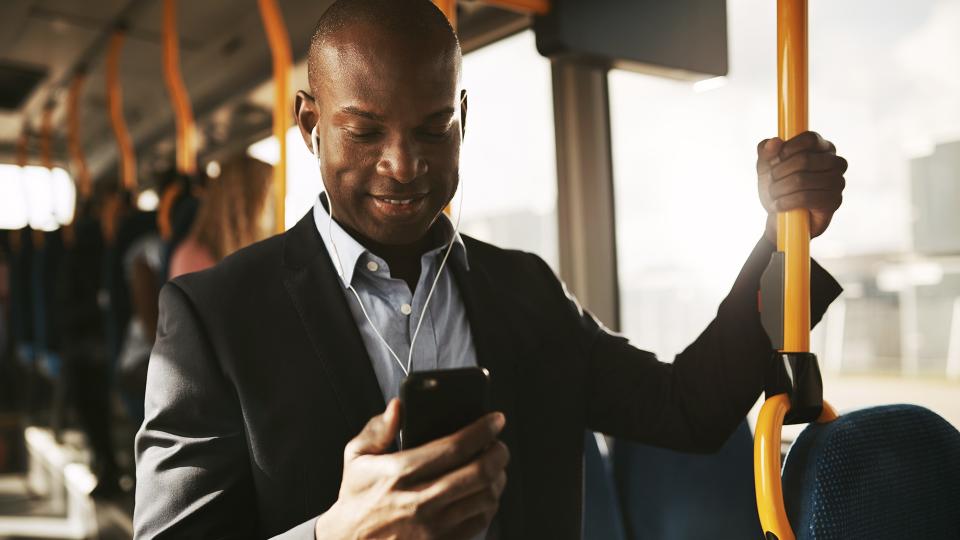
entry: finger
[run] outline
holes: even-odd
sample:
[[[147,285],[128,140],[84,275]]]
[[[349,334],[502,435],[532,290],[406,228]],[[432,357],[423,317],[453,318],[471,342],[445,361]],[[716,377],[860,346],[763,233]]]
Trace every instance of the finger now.
[[[791,194],[776,200],[774,204],[777,212],[784,212],[796,209],[805,209],[813,211],[826,212],[832,212],[839,208],[842,201],[842,196],[838,191],[831,190],[829,191],[804,191]]]
[[[509,452],[503,442],[497,441],[486,450],[480,457],[468,464],[445,475],[439,479],[429,484],[423,491],[423,496],[426,500],[424,507],[427,513],[439,510],[457,500],[481,491],[487,490],[492,486],[496,486],[502,489],[502,484],[498,486],[501,476],[505,484],[505,468],[509,460]],[[499,496],[499,490],[495,493]]]
[[[461,540],[465,538],[472,538],[486,530],[492,520],[493,516],[492,513],[490,516],[482,515],[473,517],[449,531],[439,537],[444,540]]]
[[[841,157],[829,152],[800,152],[787,159],[780,162],[771,169],[771,175],[774,181],[776,181],[789,175],[800,172],[819,172],[833,170],[845,171],[845,160]]]
[[[757,150],[758,159],[757,160],[757,170],[758,174],[763,174],[769,171],[771,165],[770,161],[777,158],[778,153],[782,147],[783,142],[780,138],[774,138],[762,140],[758,145]]]
[[[816,152],[835,152],[835,147],[831,142],[824,139],[816,132],[806,131],[786,141],[780,150],[779,157],[781,161],[785,160],[797,153],[803,151],[808,150]]]
[[[416,448],[398,453],[397,457],[403,460],[403,470],[400,477],[407,483],[414,484],[418,482],[436,477],[469,462],[483,450],[496,440],[505,423],[505,418],[502,413],[496,412],[486,415],[455,433],[428,443]]]
[[[772,183],[769,188],[769,196],[774,201],[791,194],[804,191],[842,191],[845,187],[845,178],[833,171],[826,172],[807,172],[797,173]]]
[[[506,483],[506,474],[501,472],[501,477],[481,490],[455,501],[437,513],[434,519],[441,530],[452,529],[476,516],[491,515],[495,514],[499,505],[499,500]]]
[[[399,428],[399,403],[398,399],[392,399],[383,413],[370,419],[360,433],[348,443],[345,449],[345,460],[349,461],[361,455],[372,454],[380,454],[387,450],[396,438]]]

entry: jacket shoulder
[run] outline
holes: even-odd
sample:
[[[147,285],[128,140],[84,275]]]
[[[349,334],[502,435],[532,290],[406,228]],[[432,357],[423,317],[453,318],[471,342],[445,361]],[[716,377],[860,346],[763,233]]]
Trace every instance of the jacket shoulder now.
[[[542,277],[546,274],[556,279],[556,274],[544,260],[538,255],[533,253],[515,249],[507,249],[463,235],[467,256],[471,269],[475,267],[497,278],[509,278],[510,282],[532,277]]]
[[[280,273],[282,266],[282,253],[286,234],[280,234],[255,243],[239,250],[225,258],[212,267],[201,271],[180,276],[171,281],[196,303],[203,304],[207,301],[219,301],[240,291],[247,293],[263,289],[265,284],[277,281],[272,278]]]

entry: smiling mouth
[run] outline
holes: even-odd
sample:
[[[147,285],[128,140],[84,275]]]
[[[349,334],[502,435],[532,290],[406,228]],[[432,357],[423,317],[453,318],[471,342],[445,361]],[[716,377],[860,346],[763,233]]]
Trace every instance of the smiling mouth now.
[[[426,206],[427,197],[428,193],[419,193],[421,194],[397,195],[371,195],[374,205],[379,214],[384,217],[390,219],[395,219],[408,220],[420,215]]]
[[[373,195],[373,198],[380,202],[392,205],[401,206],[408,206],[425,198],[427,194],[417,194],[410,196],[405,196],[401,197],[395,196],[383,196]]]

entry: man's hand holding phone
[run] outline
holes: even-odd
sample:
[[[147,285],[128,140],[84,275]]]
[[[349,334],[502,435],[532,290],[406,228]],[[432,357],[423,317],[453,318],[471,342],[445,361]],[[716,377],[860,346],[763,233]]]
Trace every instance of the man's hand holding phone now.
[[[416,539],[469,537],[485,530],[495,514],[507,479],[505,469],[509,459],[508,447],[497,439],[505,421],[502,413],[490,413],[452,434],[409,450],[389,454],[385,453],[398,436],[401,408],[395,398],[388,405],[384,413],[371,419],[359,435],[349,442],[344,451],[344,472],[338,500],[316,523],[316,538],[342,538],[395,537]]]

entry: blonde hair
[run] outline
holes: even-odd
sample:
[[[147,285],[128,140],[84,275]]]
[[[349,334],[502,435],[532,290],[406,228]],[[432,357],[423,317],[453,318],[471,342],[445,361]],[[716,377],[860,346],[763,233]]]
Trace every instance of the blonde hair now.
[[[271,185],[273,167],[245,154],[221,165],[221,175],[208,181],[198,215],[190,233],[198,243],[209,251],[214,260],[218,261],[230,254],[267,236],[269,228],[264,226],[263,220]]]

